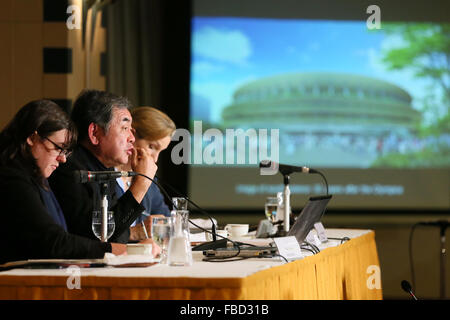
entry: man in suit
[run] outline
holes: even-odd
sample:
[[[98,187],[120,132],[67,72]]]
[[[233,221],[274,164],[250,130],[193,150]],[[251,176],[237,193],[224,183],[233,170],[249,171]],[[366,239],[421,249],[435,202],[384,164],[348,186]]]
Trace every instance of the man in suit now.
[[[102,189],[99,182],[91,182],[83,184],[74,181],[74,172],[79,170],[98,171],[114,171],[114,167],[126,164],[131,157],[132,170],[153,178],[157,169],[155,162],[147,150],[133,147],[135,139],[131,126],[132,118],[129,110],[131,105],[127,99],[104,91],[92,90],[83,90],[75,101],[71,117],[77,128],[79,136],[78,143],[71,157],[55,171],[49,180],[51,186],[61,206],[65,216],[69,232],[91,238],[95,237],[92,231],[92,212],[101,208]],[[117,182],[113,180],[108,182],[106,192],[109,204],[109,210],[114,211],[115,230],[110,240],[115,242],[126,243],[129,237],[129,227],[145,209],[141,204],[142,200],[151,184],[151,181],[141,176],[136,176],[132,181],[129,190],[119,197],[116,192],[116,186]]]

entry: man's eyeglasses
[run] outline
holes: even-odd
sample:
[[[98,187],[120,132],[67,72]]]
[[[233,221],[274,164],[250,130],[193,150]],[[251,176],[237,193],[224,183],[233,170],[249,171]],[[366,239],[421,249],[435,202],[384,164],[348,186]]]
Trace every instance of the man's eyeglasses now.
[[[65,156],[67,159],[70,156],[73,150],[69,149],[66,149],[58,145],[54,142],[48,138],[46,137],[43,138],[45,139],[53,144],[56,149],[56,151],[59,151],[59,156]]]

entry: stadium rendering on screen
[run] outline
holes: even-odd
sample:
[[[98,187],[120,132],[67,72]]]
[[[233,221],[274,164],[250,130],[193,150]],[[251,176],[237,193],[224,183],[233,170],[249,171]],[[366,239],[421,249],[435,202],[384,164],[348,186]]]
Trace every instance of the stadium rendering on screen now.
[[[369,28],[366,21],[256,18],[252,17],[211,17],[194,15],[192,19],[190,105],[191,147],[189,181],[190,197],[203,199],[206,208],[258,208],[263,206],[264,198],[284,190],[281,175],[265,176],[259,174],[258,161],[269,159],[286,164],[311,167],[319,170],[327,177],[330,193],[336,195],[329,208],[372,209],[449,208],[450,154],[450,50],[450,24],[429,22],[385,22],[380,29]],[[302,206],[310,195],[323,194],[325,189],[321,176],[294,173],[291,177],[292,206]]]

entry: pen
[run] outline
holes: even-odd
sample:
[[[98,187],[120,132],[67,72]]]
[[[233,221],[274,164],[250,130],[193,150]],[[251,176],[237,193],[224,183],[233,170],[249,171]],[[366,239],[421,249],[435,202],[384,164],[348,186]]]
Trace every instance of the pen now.
[[[142,224],[145,235],[147,239],[149,238],[148,235],[144,222],[144,221],[141,222]]]

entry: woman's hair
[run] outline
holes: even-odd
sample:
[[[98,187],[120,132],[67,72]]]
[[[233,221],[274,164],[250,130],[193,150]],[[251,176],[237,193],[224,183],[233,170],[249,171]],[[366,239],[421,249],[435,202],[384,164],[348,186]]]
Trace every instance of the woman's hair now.
[[[78,140],[83,141],[88,138],[88,128],[91,123],[97,124],[104,129],[107,134],[111,123],[114,108],[122,109],[126,108],[127,109],[131,108],[131,102],[126,97],[122,97],[109,92],[90,89],[85,89],[80,93],[75,102],[71,114],[71,118],[77,127],[78,133]]]
[[[31,149],[27,142],[27,138],[36,133],[41,137],[45,138],[57,131],[67,129],[68,131],[65,143],[66,148],[72,148],[76,142],[77,134],[76,129],[66,112],[55,103],[48,100],[36,100],[29,103],[22,107],[13,118],[0,133],[0,165],[8,165],[16,163],[20,163],[25,169],[29,170],[31,174],[39,183],[43,184],[43,178],[36,161],[32,154]]]
[[[136,138],[143,139],[151,141],[155,141],[163,138],[167,136],[172,136],[172,135],[176,129],[175,123],[163,112],[155,108],[154,107],[143,107],[137,107],[130,110],[132,117],[132,126],[134,129]]]

